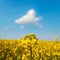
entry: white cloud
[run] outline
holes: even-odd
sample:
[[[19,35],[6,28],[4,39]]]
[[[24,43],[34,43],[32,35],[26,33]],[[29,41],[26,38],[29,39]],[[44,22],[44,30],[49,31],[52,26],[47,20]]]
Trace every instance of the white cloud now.
[[[40,19],[41,21],[42,17],[41,16],[39,17],[36,16],[36,13],[34,9],[32,9],[28,11],[25,15],[20,18],[16,20],[15,19],[15,23],[23,25],[26,24],[31,24],[31,23],[35,24],[39,22]]]
[[[24,29],[24,26],[20,26],[21,29]]]
[[[39,28],[43,28],[43,25],[42,25],[38,23],[35,25],[39,27]]]

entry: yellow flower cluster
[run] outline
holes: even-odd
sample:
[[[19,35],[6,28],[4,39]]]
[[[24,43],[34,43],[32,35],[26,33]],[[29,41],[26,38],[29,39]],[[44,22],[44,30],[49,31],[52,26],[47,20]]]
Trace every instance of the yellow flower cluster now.
[[[60,42],[50,41],[46,41],[38,40],[34,34],[26,36],[22,39],[20,40],[0,40],[0,60],[60,60]]]

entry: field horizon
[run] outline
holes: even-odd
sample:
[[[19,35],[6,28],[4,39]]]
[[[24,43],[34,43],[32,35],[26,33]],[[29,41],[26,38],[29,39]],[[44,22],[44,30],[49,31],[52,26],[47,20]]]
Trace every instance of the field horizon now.
[[[52,39],[42,39],[38,38],[36,34],[30,34],[32,33],[28,34],[27,34],[22,37],[18,38],[19,39],[15,39],[5,38],[0,38],[0,40],[20,40],[24,38],[26,36],[31,35],[35,35],[35,36],[38,40],[45,41],[55,41],[56,39],[60,41],[58,38],[58,36],[55,36],[54,39],[50,40]]]

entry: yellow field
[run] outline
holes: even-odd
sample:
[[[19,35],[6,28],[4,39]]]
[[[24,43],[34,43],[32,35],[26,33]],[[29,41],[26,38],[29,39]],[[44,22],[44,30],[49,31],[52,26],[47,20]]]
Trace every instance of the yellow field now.
[[[15,40],[0,40],[0,60],[60,60],[60,42],[56,41],[46,41],[38,40],[35,35],[32,34],[32,35],[25,36],[23,39]]]

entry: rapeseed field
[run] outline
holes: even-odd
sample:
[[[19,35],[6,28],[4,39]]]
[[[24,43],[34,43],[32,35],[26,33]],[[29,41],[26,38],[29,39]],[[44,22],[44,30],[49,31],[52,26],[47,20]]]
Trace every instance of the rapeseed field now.
[[[36,37],[34,34],[30,34],[25,36],[23,36],[25,37],[20,39],[14,40],[0,40],[0,60],[60,60],[60,42],[58,41],[44,41],[40,40],[37,38]]]

